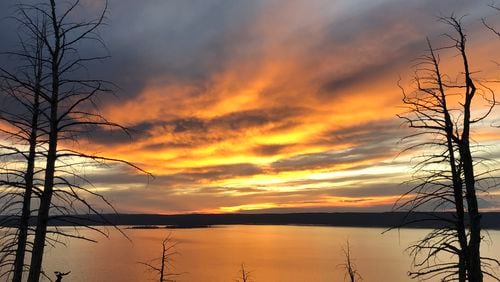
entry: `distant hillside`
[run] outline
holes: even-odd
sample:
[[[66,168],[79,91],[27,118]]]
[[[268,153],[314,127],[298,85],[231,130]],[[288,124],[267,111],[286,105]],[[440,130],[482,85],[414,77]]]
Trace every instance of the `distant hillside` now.
[[[201,226],[224,225],[247,224],[270,225],[306,225],[329,226],[374,227],[381,227],[385,228],[398,226],[402,226],[416,228],[425,228],[440,227],[442,223],[436,220],[438,217],[450,219],[454,216],[450,213],[416,213],[407,218],[405,213],[289,213],[285,214],[192,214],[170,215],[140,214],[110,214],[104,215],[105,220],[95,216],[81,215],[70,217],[53,217],[48,223],[53,226],[63,226],[84,224],[91,225],[106,225],[157,226],[196,227]],[[483,213],[482,224],[485,229],[500,229],[500,212],[492,212],[488,213]],[[6,225],[11,225],[12,221],[2,221]],[[407,225],[403,224],[406,221]]]

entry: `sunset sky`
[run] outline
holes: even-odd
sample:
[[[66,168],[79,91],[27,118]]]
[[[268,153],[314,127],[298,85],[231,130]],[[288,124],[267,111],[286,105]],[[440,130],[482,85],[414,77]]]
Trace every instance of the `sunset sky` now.
[[[408,187],[402,184],[411,177],[411,154],[398,155],[406,146],[400,139],[410,133],[395,115],[404,112],[398,81],[401,76],[403,86],[411,78],[413,59],[425,52],[427,35],[437,45],[446,42],[440,35],[450,29],[436,20],[439,15],[468,14],[465,21],[469,38],[472,66],[483,77],[500,78],[497,64],[500,40],[480,23],[483,17],[500,28],[500,15],[488,6],[492,1],[411,0],[407,1],[372,0],[256,1],[218,1],[110,0],[107,24],[100,32],[112,58],[88,67],[93,76],[113,81],[118,85],[117,97],[101,98],[100,109],[109,120],[123,124],[132,130],[132,137],[102,129],[94,132],[88,140],[81,140],[78,145],[86,151],[133,162],[155,175],[154,180],[123,166],[87,168],[83,172],[120,212],[158,213],[268,211],[387,211]],[[500,139],[500,129],[490,126],[500,122],[497,111],[475,131],[475,141],[488,145],[489,156],[500,160],[500,149],[494,146]],[[12,22],[3,19],[0,31],[0,50],[12,48],[16,42],[15,29]],[[483,208],[500,209],[500,188],[482,202]],[[85,0],[83,16],[90,16],[103,7],[101,0]],[[0,2],[0,16],[5,18],[14,0]],[[84,46],[83,53],[96,53],[90,47]],[[444,53],[442,59],[454,60],[453,55]]]

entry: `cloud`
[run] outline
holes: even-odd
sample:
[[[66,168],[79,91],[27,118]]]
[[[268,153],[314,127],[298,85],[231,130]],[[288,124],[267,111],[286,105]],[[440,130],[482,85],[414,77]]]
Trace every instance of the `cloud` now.
[[[398,150],[397,146],[399,141],[411,133],[409,129],[402,126],[402,120],[395,117],[394,118],[385,120],[376,120],[363,122],[349,126],[341,126],[325,133],[315,142],[323,144],[348,143],[366,149],[385,149],[385,151],[396,151]]]
[[[271,145],[257,145],[257,146],[253,148],[253,152],[257,154],[258,155],[274,155],[282,151],[291,146],[292,145],[269,144]]]
[[[86,173],[88,178],[124,211],[177,212],[258,210],[279,211],[388,210],[403,188],[398,184],[408,178],[409,167],[405,160],[394,160],[403,145],[397,142],[409,132],[401,126],[395,114],[401,112],[401,94],[397,84],[399,75],[406,76],[414,58],[424,52],[426,35],[439,42],[447,27],[437,23],[436,16],[469,13],[467,20],[471,43],[475,46],[487,45],[478,19],[489,14],[486,1],[446,0],[442,1],[414,0],[404,2],[392,0],[362,1],[281,1],[277,0],[229,1],[111,0],[107,23],[99,32],[107,45],[107,51],[88,44],[82,45],[82,54],[111,53],[111,59],[88,66],[88,71],[92,76],[112,81],[119,85],[118,98],[101,97],[99,106],[106,118],[129,127],[131,136],[100,127],[92,128],[88,138],[78,143],[80,150],[131,161],[154,173],[156,177],[154,181],[121,166],[113,166],[105,172],[91,167]],[[0,50],[10,50],[16,40],[14,23],[2,19],[3,28],[0,32]],[[80,16],[91,16],[102,7],[100,1],[83,0]],[[8,16],[13,0],[0,2],[0,17]],[[473,61],[480,68],[484,52],[478,48]],[[488,141],[493,142],[499,138],[491,132]],[[491,156],[498,157],[498,149],[492,148]],[[11,67],[14,62],[6,60],[1,63]]]

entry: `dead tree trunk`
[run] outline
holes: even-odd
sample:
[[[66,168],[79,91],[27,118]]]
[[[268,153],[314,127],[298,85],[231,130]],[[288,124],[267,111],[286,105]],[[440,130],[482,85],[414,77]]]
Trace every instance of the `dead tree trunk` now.
[[[443,111],[444,123],[444,128],[446,139],[447,152],[449,156],[449,165],[451,172],[453,191],[453,196],[455,205],[457,237],[459,242],[458,259],[458,281],[465,282],[467,278],[466,272],[468,259],[467,240],[465,221],[464,198],[463,200],[462,181],[461,174],[458,168],[457,161],[455,155],[455,149],[454,142],[456,138],[454,134],[454,125],[450,115],[450,111],[448,108],[447,100],[438,59],[435,54],[435,52],[429,40],[427,40],[429,49],[430,57],[434,69],[438,90],[437,96],[441,99],[438,100]]]
[[[25,189],[23,197],[21,218],[20,219],[18,239],[14,268],[13,282],[21,282],[24,270],[24,264],[26,249],[30,216],[31,214],[31,203],[33,191],[36,154],[39,118],[40,112],[40,98],[42,85],[43,65],[42,56],[43,58],[43,41],[37,38],[36,49],[36,54],[33,65],[35,77],[35,83],[33,91],[33,101],[31,127],[29,138],[29,148],[26,171],[24,179],[25,181]]]
[[[491,273],[483,268],[500,262],[490,258],[481,258],[480,252],[481,238],[481,217],[477,199],[475,166],[470,143],[470,126],[488,117],[495,105],[495,93],[485,85],[481,83],[482,93],[491,93],[491,99],[483,95],[485,101],[489,103],[486,113],[477,118],[471,118],[472,102],[477,89],[471,74],[466,49],[466,36],[463,31],[461,19],[452,16],[440,20],[453,28],[456,33],[444,35],[452,42],[451,46],[435,49],[429,44],[429,53],[420,58],[416,66],[416,74],[414,79],[416,86],[411,95],[407,95],[403,88],[404,102],[408,107],[408,112],[402,117],[410,127],[419,131],[409,136],[419,142],[406,150],[420,150],[421,157],[415,168],[419,176],[415,178],[416,184],[405,196],[403,203],[398,207],[409,208],[409,213],[423,211],[427,209],[447,211],[453,209],[455,213],[453,218],[444,218],[431,214],[426,220],[437,220],[443,226],[431,232],[423,239],[410,247],[417,270],[409,273],[412,278],[432,278],[440,275],[444,281],[483,281],[483,272],[492,277]],[[462,65],[457,75],[463,77],[463,81],[449,79],[454,76],[441,73],[438,51],[455,50]],[[440,254],[451,254],[456,257],[457,262],[438,262]],[[462,92],[463,101],[456,101],[457,92]]]
[[[463,174],[466,192],[465,195],[470,224],[469,230],[468,257],[468,274],[470,281],[483,281],[480,250],[481,240],[481,216],[479,210],[476,192],[476,184],[473,159],[470,146],[470,124],[475,122],[471,117],[471,105],[477,89],[472,78],[466,51],[466,38],[460,20],[452,17],[445,20],[458,32],[458,37],[454,40],[455,45],[459,52],[462,60],[465,90],[463,108],[463,126],[461,138],[458,141],[459,151],[463,168]]]
[[[38,84],[34,94],[34,103],[32,123],[32,128],[29,140],[29,151],[27,161],[27,166],[25,176],[25,186],[26,186],[23,197],[22,210],[18,231],[18,246],[16,252],[14,271],[13,282],[21,282],[24,268],[24,260],[25,256],[29,224],[29,220],[31,213],[31,203],[33,191],[33,184],[35,161],[36,156],[38,116],[39,106],[39,93],[40,89]]]
[[[112,92],[113,84],[99,79],[89,78],[85,68],[88,63],[103,60],[109,56],[96,56],[84,57],[78,51],[83,41],[93,41],[105,46],[96,31],[102,25],[107,9],[107,1],[101,13],[93,20],[74,21],[74,13],[80,5],[79,0],[61,2],[53,0],[46,0],[45,3],[20,4],[18,21],[22,23],[43,50],[38,53],[25,56],[22,60],[38,58],[38,78],[44,83],[25,83],[0,67],[0,77],[4,80],[12,80],[21,85],[22,93],[30,98],[28,104],[14,94],[12,98],[33,115],[28,119],[24,116],[19,120],[17,113],[4,116],[4,111],[0,111],[0,119],[14,126],[14,132],[0,128],[0,133],[13,136],[21,140],[20,145],[6,146],[0,143],[0,156],[7,158],[21,155],[27,159],[26,170],[0,168],[0,185],[7,188],[5,195],[0,195],[0,200],[7,199],[8,203],[0,207],[0,212],[14,210],[17,214],[1,219],[11,224],[21,222],[21,227],[18,233],[0,236],[0,240],[8,242],[0,246],[0,267],[11,266],[16,269],[15,282],[19,281],[22,275],[25,253],[31,252],[31,261],[28,278],[29,282],[38,282],[42,273],[43,257],[46,243],[57,244],[58,240],[49,234],[93,241],[83,236],[65,233],[59,230],[48,230],[47,226],[50,219],[56,218],[68,224],[82,226],[106,236],[105,232],[92,226],[98,223],[111,223],[90,204],[89,197],[102,201],[110,210],[115,211],[110,202],[97,192],[91,190],[89,181],[77,172],[77,168],[88,164],[117,163],[132,167],[145,174],[151,175],[128,161],[98,156],[82,151],[73,149],[66,143],[61,147],[60,140],[77,140],[81,134],[88,136],[89,130],[104,127],[128,132],[123,126],[110,122],[98,112],[95,95]],[[39,198],[39,207],[36,211],[36,226],[32,248],[27,251],[25,238],[30,230],[27,225],[30,215],[34,209],[30,206],[33,191]],[[42,156],[46,162],[44,168],[37,168],[35,160],[36,156]],[[77,216],[83,211],[98,217]],[[22,201],[18,199],[21,188],[24,193]],[[2,179],[13,175],[14,181]],[[29,146],[28,153],[24,152],[26,142]],[[34,19],[44,19],[41,25]],[[16,210],[22,204],[22,211]],[[15,250],[17,240],[20,246]],[[13,253],[17,253],[13,260]]]
[[[82,208],[89,213],[96,214],[102,222],[110,223],[79,193],[84,193],[103,201],[110,209],[115,210],[112,206],[103,196],[88,188],[89,181],[76,172],[72,166],[81,166],[88,163],[113,162],[123,164],[134,168],[144,173],[149,174],[133,164],[124,160],[103,157],[72,149],[66,143],[63,149],[59,144],[61,140],[76,140],[80,134],[87,134],[91,128],[108,127],[125,131],[125,128],[115,123],[110,122],[100,114],[96,106],[96,96],[110,91],[113,84],[99,79],[88,78],[88,73],[83,70],[86,63],[103,60],[109,56],[82,57],[78,50],[83,41],[93,41],[105,46],[96,31],[103,23],[107,9],[107,1],[101,13],[96,19],[85,21],[73,22],[73,14],[79,6],[79,1],[67,2],[61,2],[50,0],[47,4],[33,5],[26,5],[32,12],[45,15],[49,24],[47,34],[43,39],[47,55],[44,59],[49,69],[50,81],[47,92],[43,97],[48,105],[48,109],[44,114],[47,124],[46,135],[48,146],[45,157],[44,179],[37,216],[35,233],[28,282],[38,282],[41,274],[44,251],[47,240],[54,240],[46,235],[50,233],[76,238],[58,231],[48,231],[47,226],[50,218],[57,216],[51,214],[51,208],[58,213],[57,218],[71,224],[84,226],[105,235],[103,231],[91,226],[98,221],[88,218],[82,218],[92,223],[82,223],[82,219],[75,215],[82,212]],[[79,185],[78,181],[85,183]],[[81,239],[88,238],[76,236]]]
[[[30,251],[27,247],[28,242],[29,222],[31,211],[31,202],[35,188],[36,160],[38,152],[39,142],[38,137],[40,133],[41,99],[44,80],[44,51],[45,19],[41,18],[30,18],[24,9],[22,5],[18,5],[15,18],[19,25],[20,50],[4,53],[22,62],[15,70],[11,71],[0,67],[0,77],[2,81],[2,94],[10,98],[14,103],[10,109],[8,105],[6,110],[2,110],[0,114],[0,120],[13,127],[15,130],[1,130],[13,143],[12,149],[16,154],[25,159],[24,168],[17,170],[15,178],[21,179],[10,184],[19,190],[23,199],[17,203],[21,205],[15,225],[16,231],[15,241],[16,245],[14,258],[12,264],[12,281],[21,282],[25,268],[25,254]],[[16,149],[15,145],[19,143],[22,147]],[[23,147],[28,146],[27,150]]]
[[[45,245],[48,221],[51,202],[53,191],[54,183],[55,165],[57,149],[57,131],[55,129],[58,125],[51,124],[51,129],[49,139],[49,147],[46,164],[44,188],[40,201],[40,204],[37,216],[37,220],[36,229],[29,274],[28,279],[29,282],[37,282],[39,281],[42,268],[42,263]],[[51,119],[57,114],[57,105],[51,105]]]
[[[56,5],[55,0],[50,0],[50,16],[49,20],[53,30],[54,44],[50,50],[51,75],[52,81],[51,94],[49,102],[50,106],[50,111],[49,122],[50,126],[49,131],[49,141],[46,163],[44,182],[44,189],[41,196],[37,217],[36,229],[29,274],[28,279],[29,282],[38,282],[42,271],[42,264],[45,245],[48,221],[53,192],[54,185],[55,165],[57,157],[58,133],[58,113],[59,91],[59,80],[61,57],[61,27],[56,12]]]

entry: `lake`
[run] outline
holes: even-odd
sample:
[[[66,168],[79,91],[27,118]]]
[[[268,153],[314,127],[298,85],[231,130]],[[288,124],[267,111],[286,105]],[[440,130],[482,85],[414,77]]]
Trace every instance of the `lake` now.
[[[78,230],[82,234],[99,240],[98,244],[77,240],[65,240],[67,247],[48,248],[44,263],[46,272],[52,274],[54,270],[72,272],[62,281],[150,281],[156,277],[137,262],[146,262],[161,256],[162,241],[169,233],[178,243],[176,249],[179,254],[174,257],[173,272],[183,273],[176,277],[177,281],[201,281],[205,282],[234,281],[243,262],[255,282],[344,281],[344,272],[340,265],[343,261],[342,248],[349,239],[353,260],[365,281],[412,281],[407,276],[411,261],[405,250],[409,243],[423,236],[429,230],[421,229],[404,229],[381,234],[385,229],[373,228],[299,226],[233,225],[193,229],[128,229],[124,230],[132,241],[128,240],[116,230],[109,229],[110,239],[102,238],[85,230]],[[489,231],[492,243],[483,245],[483,254],[500,256],[500,231]]]

